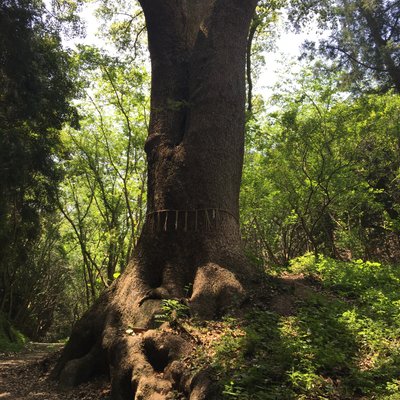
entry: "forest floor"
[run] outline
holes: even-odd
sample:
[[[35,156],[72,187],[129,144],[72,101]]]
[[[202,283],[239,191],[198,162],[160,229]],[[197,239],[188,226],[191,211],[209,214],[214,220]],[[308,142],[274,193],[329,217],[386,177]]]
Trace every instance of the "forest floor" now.
[[[27,344],[22,351],[16,352],[0,353],[0,400],[110,400],[110,384],[106,377],[82,384],[73,389],[63,390],[57,383],[49,378],[51,372],[61,352],[63,343],[31,343]],[[230,329],[226,330],[225,323],[220,321],[208,321],[207,323],[201,324],[203,328],[186,326],[196,337],[197,341],[206,351],[212,359],[214,353],[214,343],[218,343],[227,332],[231,333]],[[272,308],[283,314],[290,314],[293,306],[294,293],[297,289],[288,295],[275,295],[274,300],[271,304]],[[303,284],[298,284],[297,278],[303,279],[301,275],[285,276],[283,281],[290,286],[303,288]],[[196,354],[192,358],[187,360],[187,367],[191,368],[192,362],[196,363]],[[264,292],[269,299],[272,293],[268,290]],[[243,333],[239,332],[238,337]]]
[[[293,261],[288,269],[265,277],[250,296],[248,303],[233,315],[228,315],[217,321],[197,321],[192,318],[182,317],[171,321],[171,309],[178,306],[173,302],[165,300],[165,321],[171,322],[164,328],[182,333],[196,344],[197,350],[184,359],[187,369],[194,372],[207,369],[221,388],[221,399],[260,400],[324,399],[329,400],[400,400],[400,268],[359,260],[344,262],[323,258],[316,261],[311,254]],[[107,379],[99,379],[64,392],[50,379],[49,375],[60,353],[62,345],[42,344],[31,344],[22,353],[0,354],[0,400],[110,400],[110,386]]]
[[[64,391],[59,388],[57,384],[49,379],[49,375],[62,348],[62,344],[44,343],[30,343],[22,352],[16,353],[0,354],[0,400],[11,400],[104,400],[109,399],[110,389],[109,383],[105,379],[83,384],[72,390]]]

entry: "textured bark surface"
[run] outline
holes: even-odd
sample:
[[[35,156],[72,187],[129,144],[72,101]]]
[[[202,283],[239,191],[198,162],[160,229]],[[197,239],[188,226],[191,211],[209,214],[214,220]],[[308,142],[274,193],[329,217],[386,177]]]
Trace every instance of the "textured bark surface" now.
[[[191,352],[195,344],[181,334],[157,328],[153,315],[159,313],[161,300],[171,298],[185,299],[192,315],[206,319],[215,318],[241,303],[246,295],[246,281],[252,272],[242,253],[239,228],[239,195],[244,143],[245,68],[246,38],[257,0],[141,0],[147,23],[152,70],[151,115],[149,134],[145,149],[148,157],[148,216],[134,256],[125,272],[101,297],[76,326],[53,375],[65,386],[73,386],[102,371],[108,371],[112,380],[112,399],[168,399],[176,389],[190,399],[212,399],[216,393],[205,372],[192,377],[180,361]],[[137,335],[125,333],[132,326]]]

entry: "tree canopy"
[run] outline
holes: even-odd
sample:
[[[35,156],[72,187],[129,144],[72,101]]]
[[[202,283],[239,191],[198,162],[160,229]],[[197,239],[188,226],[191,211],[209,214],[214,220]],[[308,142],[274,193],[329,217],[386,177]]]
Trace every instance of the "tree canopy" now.
[[[349,85],[360,90],[367,88],[373,88],[378,84],[383,91],[392,88],[399,92],[400,88],[400,53],[399,49],[400,33],[399,23],[400,11],[400,2],[393,0],[387,1],[375,0],[371,1],[359,0],[355,1],[339,0],[341,1],[303,2],[291,1],[291,19],[297,27],[304,25],[311,19],[316,19],[321,31],[329,31],[328,39],[324,39],[319,42],[318,50],[331,59],[339,60],[339,66],[349,73],[347,81]],[[315,43],[310,42],[306,45],[310,50],[315,49]]]

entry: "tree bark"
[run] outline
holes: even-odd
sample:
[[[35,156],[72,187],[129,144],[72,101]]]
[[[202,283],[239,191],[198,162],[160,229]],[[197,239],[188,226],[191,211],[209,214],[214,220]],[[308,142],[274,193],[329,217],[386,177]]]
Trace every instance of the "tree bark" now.
[[[185,299],[192,315],[207,319],[218,317],[230,308],[239,305],[246,297],[246,283],[253,271],[243,256],[239,228],[239,193],[244,149],[245,59],[248,30],[257,0],[140,0],[146,19],[152,68],[151,113],[148,138],[145,147],[148,159],[148,184],[147,217],[133,257],[125,271],[77,324],[53,374],[65,386],[75,385],[102,371],[109,371],[112,383],[112,399],[167,399],[171,390],[179,390],[191,399],[213,399],[212,386],[204,373],[194,377],[186,373],[180,359],[193,350],[193,344],[182,336],[155,328],[154,315],[160,312],[160,300],[171,298]],[[133,336],[125,332],[131,327],[137,334]]]
[[[261,23],[259,19],[253,19],[251,24],[247,41],[246,58],[246,67],[247,89],[247,112],[251,114],[253,110],[253,84],[251,63],[252,57],[252,51],[253,41],[258,28]]]
[[[376,51],[379,57],[382,61],[385,67],[386,71],[390,78],[393,84],[396,93],[400,93],[400,68],[395,62],[392,56],[390,49],[388,48],[388,44],[382,35],[381,29],[377,20],[373,14],[368,8],[361,4],[360,10],[365,19],[373,41],[376,47]]]

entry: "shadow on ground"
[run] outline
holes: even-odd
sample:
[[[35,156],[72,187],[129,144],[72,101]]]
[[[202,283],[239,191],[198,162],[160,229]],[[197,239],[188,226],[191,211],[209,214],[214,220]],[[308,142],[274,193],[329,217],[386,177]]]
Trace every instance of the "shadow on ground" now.
[[[228,331],[215,346],[215,356],[212,362],[216,377],[224,382],[223,398],[261,400],[320,399],[400,399],[400,358],[399,343],[390,343],[394,333],[383,316],[371,322],[371,306],[339,296],[321,282],[301,274],[286,274],[279,278],[268,278],[263,291],[272,294],[261,301],[255,301],[255,306],[243,320],[233,319],[226,321]]]

